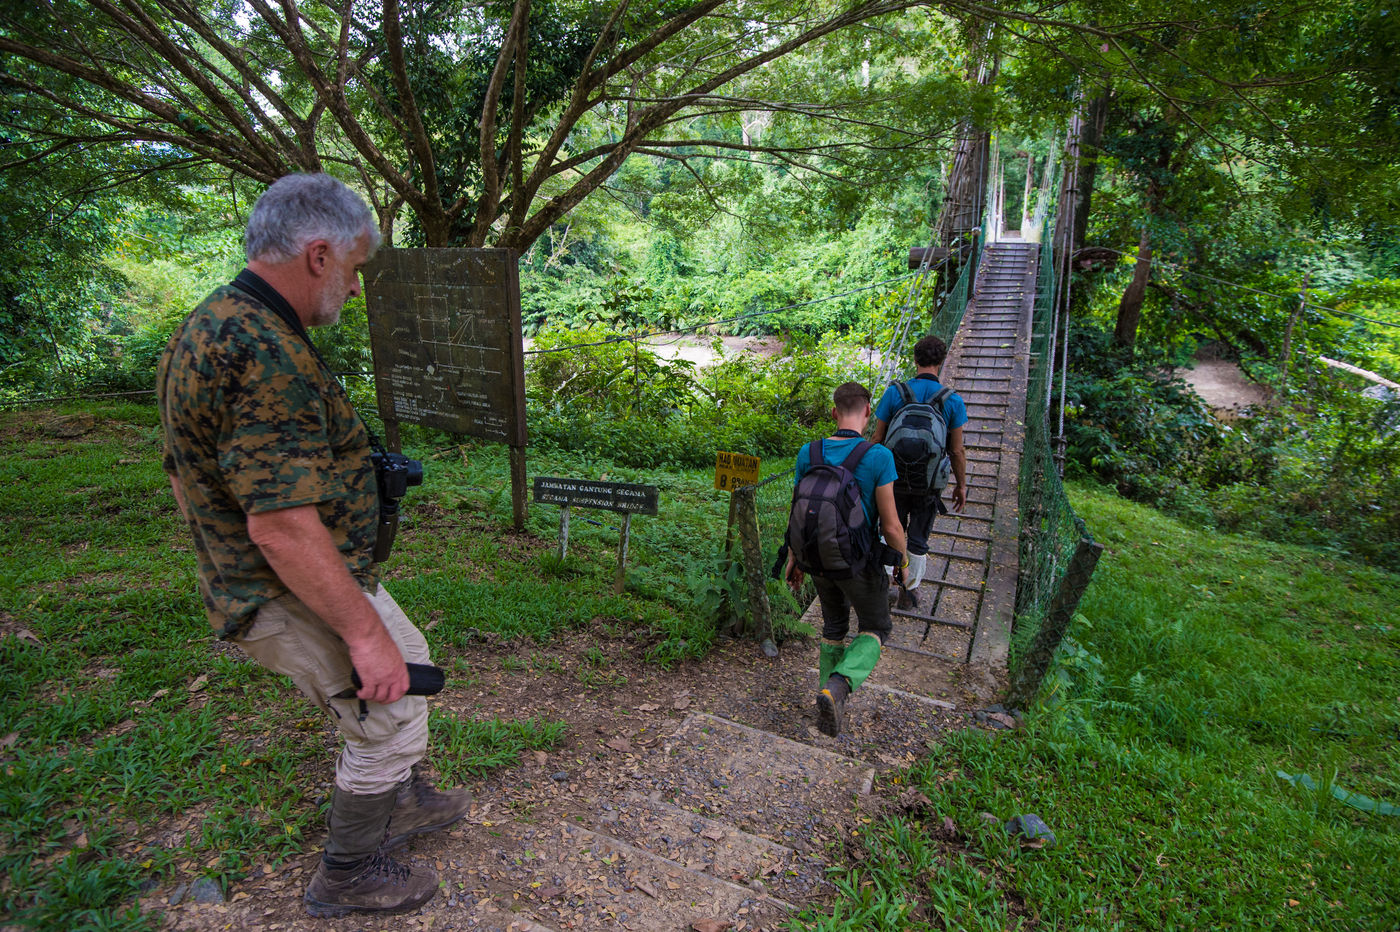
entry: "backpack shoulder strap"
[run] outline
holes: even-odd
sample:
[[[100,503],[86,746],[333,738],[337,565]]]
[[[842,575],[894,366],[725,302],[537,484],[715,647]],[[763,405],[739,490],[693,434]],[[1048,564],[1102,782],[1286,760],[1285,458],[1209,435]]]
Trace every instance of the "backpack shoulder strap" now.
[[[942,406],[953,393],[952,387],[944,385],[929,402],[930,405],[935,405]]]
[[[809,452],[809,469],[816,466],[825,463],[825,457],[823,451],[823,438],[818,438],[809,444],[808,448]]]
[[[855,446],[852,451],[841,464],[843,468],[853,473],[867,451],[875,445],[873,441],[867,440],[863,440]]]
[[[914,398],[912,392],[906,382],[898,380],[893,383],[901,397],[902,405],[908,405],[914,403]]]

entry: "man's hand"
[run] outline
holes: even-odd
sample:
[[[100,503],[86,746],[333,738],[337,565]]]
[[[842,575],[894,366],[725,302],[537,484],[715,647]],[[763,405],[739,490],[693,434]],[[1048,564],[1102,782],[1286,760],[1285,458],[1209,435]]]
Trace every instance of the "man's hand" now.
[[[954,486],[953,493],[953,512],[962,512],[965,508],[967,496],[967,486],[963,483],[958,483]]]
[[[381,626],[380,635],[348,645],[352,663],[361,680],[361,687],[356,694],[361,699],[383,704],[395,702],[405,694],[409,687],[408,669],[401,653],[386,631]]]
[[[785,570],[785,578],[790,589],[796,596],[801,588],[804,578],[803,572],[798,566],[790,553]]]

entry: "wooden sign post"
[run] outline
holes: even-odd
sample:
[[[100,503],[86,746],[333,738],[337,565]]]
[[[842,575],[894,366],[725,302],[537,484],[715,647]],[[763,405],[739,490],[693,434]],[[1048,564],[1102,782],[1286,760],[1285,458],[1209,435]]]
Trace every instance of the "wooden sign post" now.
[[[523,350],[516,252],[506,249],[380,249],[364,271],[377,399],[391,449],[399,449],[398,426],[401,421],[506,443],[510,448],[514,527],[522,530],[526,514],[525,467],[526,435]]]
[[[732,545],[734,526],[738,524],[746,578],[755,625],[755,633],[766,657],[777,657],[777,648],[772,639],[771,608],[768,600],[757,521],[757,485],[761,462],[758,457],[726,451],[717,451],[714,488],[732,493],[724,555],[727,560]]]
[[[537,476],[533,482],[534,502],[558,504],[561,508],[560,531],[560,554],[561,560],[567,553],[570,508],[577,506],[615,511],[624,514],[619,544],[618,560],[614,591],[619,594],[624,590],[625,570],[630,541],[630,522],[633,514],[654,515],[658,514],[658,492],[657,487],[637,484],[609,482],[570,478]]]

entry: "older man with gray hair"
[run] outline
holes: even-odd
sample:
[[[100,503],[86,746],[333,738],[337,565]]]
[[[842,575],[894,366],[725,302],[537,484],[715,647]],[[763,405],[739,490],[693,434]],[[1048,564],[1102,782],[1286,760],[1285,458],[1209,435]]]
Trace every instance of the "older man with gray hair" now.
[[[398,864],[386,853],[412,835],[448,826],[465,815],[471,799],[466,791],[439,792],[417,771],[428,741],[426,699],[409,695],[408,663],[428,663],[427,641],[380,584],[374,557],[379,505],[369,435],[345,392],[310,341],[306,328],[336,323],[346,300],[361,293],[360,271],[381,240],[368,205],[345,185],[323,173],[285,176],[268,189],[253,208],[245,235],[246,269],[203,301],[173,333],[159,367],[158,393],[164,432],[164,465],[178,504],[193,533],[201,594],[215,634],[236,643],[259,664],[287,677],[333,720],[343,737],[323,859],[305,894],[306,909],[315,917],[341,916],[353,910],[396,912],[417,908],[432,898],[438,883],[432,869]]]

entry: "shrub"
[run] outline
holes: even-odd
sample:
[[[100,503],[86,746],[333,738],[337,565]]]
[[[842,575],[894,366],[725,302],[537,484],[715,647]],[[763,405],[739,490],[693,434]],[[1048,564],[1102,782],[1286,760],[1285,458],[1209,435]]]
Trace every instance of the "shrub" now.
[[[1120,493],[1200,523],[1348,553],[1390,568],[1400,568],[1400,403],[1367,398],[1326,371],[1312,374],[1307,389],[1293,395],[1290,403],[1228,425],[1219,424],[1189,387],[1167,375],[1167,357],[1158,350],[1131,359],[1114,352],[1106,332],[1081,327],[1071,343],[1071,372],[1067,394],[1067,472],[1113,484]]]
[[[759,455],[790,455],[824,428],[832,391],[841,379],[830,352],[817,351],[814,342],[794,337],[783,356],[764,361],[741,355],[699,371],[686,361],[663,362],[647,348],[630,341],[603,343],[609,335],[599,330],[542,333],[531,358],[526,380],[531,443],[562,450],[594,452],[624,466],[648,468],[664,466],[704,467],[713,464],[716,449],[727,449]]]

